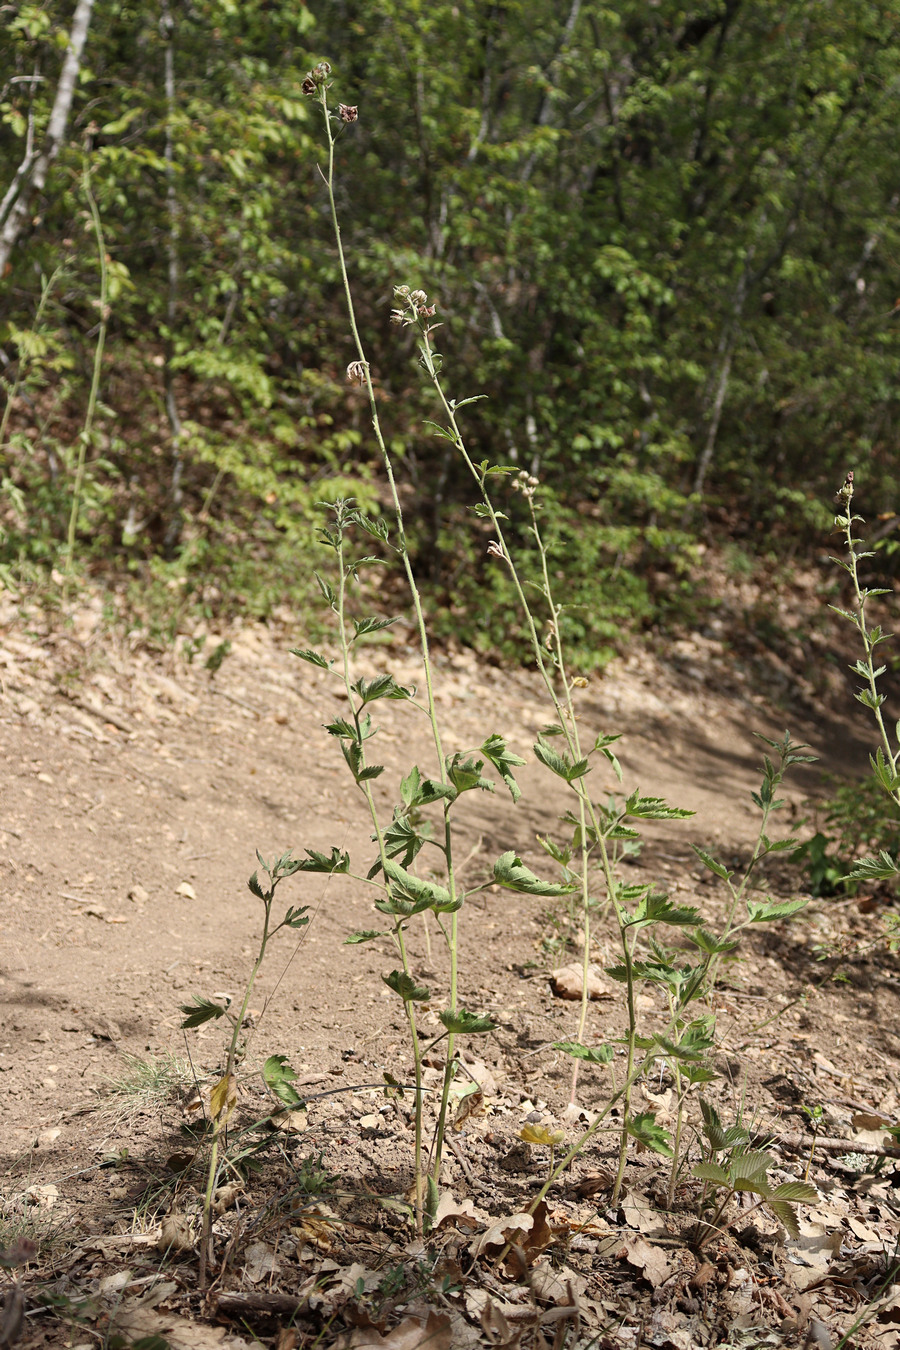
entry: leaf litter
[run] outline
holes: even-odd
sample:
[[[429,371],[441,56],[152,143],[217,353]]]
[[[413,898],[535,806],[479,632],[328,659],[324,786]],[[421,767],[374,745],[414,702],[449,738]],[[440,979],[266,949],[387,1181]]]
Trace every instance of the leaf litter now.
[[[603,1095],[568,1102],[568,1071],[551,1045],[572,1035],[565,994],[552,992],[554,931],[541,904],[500,892],[473,914],[467,979],[484,990],[498,1025],[486,1054],[466,1065],[473,1089],[454,1103],[455,1146],[425,1243],[411,1242],[408,1205],[409,1101],[384,1096],[383,1071],[408,1082],[399,1034],[380,998],[346,998],[359,972],[338,945],[349,924],[326,907],[279,989],[263,989],[267,1034],[323,1095],[277,1117],[250,1075],[230,1103],[236,1131],[268,1115],[274,1127],[237,1179],[218,1189],[214,1231],[222,1265],[204,1302],[194,1289],[200,1195],[198,1115],[187,1121],[173,1095],[143,1099],[136,1119],[100,1123],[104,1084],[121,1057],[177,1050],[175,1007],[195,992],[240,988],[253,916],[237,901],[221,911],[207,895],[239,893],[237,859],[255,838],[298,838],[303,816],[345,814],[347,836],[364,829],[324,765],[298,788],[282,715],[314,724],[325,695],[315,671],[260,686],[253,678],[261,654],[276,673],[283,663],[276,634],[254,629],[213,679],[165,658],[96,640],[88,661],[103,667],[102,695],[115,721],[87,714],[57,692],[68,650],[45,632],[39,659],[32,638],[4,639],[13,697],[1,710],[7,760],[45,795],[6,812],[2,857],[21,905],[22,934],[41,954],[41,970],[21,944],[10,974],[41,983],[44,1026],[28,1004],[4,1003],[3,1130],[18,1145],[3,1184],[2,1221],[36,1237],[4,1238],[3,1344],[54,1345],[58,1327],[40,1299],[109,1339],[159,1338],[175,1350],[259,1344],[405,1347],[815,1345],[833,1348],[869,1299],[873,1313],[853,1335],[856,1347],[900,1345],[896,1286],[888,1280],[898,1225],[896,1153],[884,1141],[898,1122],[900,1052],[895,977],[877,956],[849,962],[850,985],[818,984],[817,946],[866,938],[864,914],[819,906],[806,926],[786,925],[758,937],[722,991],[723,1113],[741,1111],[771,1137],[776,1183],[807,1175],[821,1198],[800,1210],[797,1239],[759,1210],[742,1223],[740,1196],[723,1231],[698,1254],[691,1237],[696,1186],[683,1178],[670,1211],[661,1206],[654,1156],[634,1154],[619,1207],[608,1204],[615,1156],[601,1134],[534,1214],[528,1212],[545,1171],[547,1139],[573,1140]],[[601,685],[596,715],[634,721],[630,770],[637,775],[645,753],[661,791],[706,782],[705,749],[660,754],[679,725],[729,724],[742,736],[749,704],[655,669],[653,717],[644,674],[624,663]],[[540,726],[526,682],[448,658],[443,693],[462,726],[470,700]],[[664,833],[638,864],[698,907],[714,903],[691,862],[668,863]],[[722,837],[741,841],[743,786],[713,785],[689,804],[715,813]],[[221,1078],[216,1042],[199,1031],[194,1072],[206,1094]],[[615,990],[600,954],[591,969],[604,1010],[600,1037],[616,1032]],[[671,1082],[644,1082],[640,1092],[657,1119],[673,1108]],[[525,870],[539,859],[514,817],[511,854]],[[581,998],[581,956],[570,961],[572,999]],[[824,1108],[817,1138],[800,1106]],[[127,906],[129,923],[87,925]],[[365,907],[345,888],[341,903],[365,916]],[[71,912],[70,892],[91,898]],[[177,1148],[185,1163],[164,1167]],[[748,713],[767,726],[760,703]]]

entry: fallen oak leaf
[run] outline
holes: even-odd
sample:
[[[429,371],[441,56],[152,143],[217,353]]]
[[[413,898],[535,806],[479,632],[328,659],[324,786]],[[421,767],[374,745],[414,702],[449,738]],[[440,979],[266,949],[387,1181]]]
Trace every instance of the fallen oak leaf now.
[[[654,1289],[668,1279],[674,1272],[661,1248],[652,1245],[635,1235],[627,1239],[622,1255],[627,1262],[641,1271],[644,1277]]]
[[[519,1212],[506,1219],[496,1222],[473,1242],[470,1253],[475,1257],[490,1253],[491,1248],[517,1248],[524,1256],[529,1267],[552,1241],[553,1234],[547,1219],[548,1211],[546,1203],[542,1200],[533,1213]],[[516,1260],[512,1264],[513,1271],[518,1271],[520,1262]],[[507,1261],[508,1269],[512,1262]]]
[[[476,1228],[479,1223],[479,1218],[475,1209],[474,1202],[470,1198],[466,1198],[460,1202],[456,1201],[450,1191],[446,1191],[441,1194],[432,1223],[432,1231],[436,1230],[443,1222],[452,1222],[457,1226],[464,1226],[470,1228]]]
[[[333,1344],[333,1350],[453,1350],[452,1339],[452,1324],[448,1315],[431,1312],[424,1323],[413,1317],[408,1317],[383,1337],[375,1327],[357,1328],[349,1333],[342,1334]]]

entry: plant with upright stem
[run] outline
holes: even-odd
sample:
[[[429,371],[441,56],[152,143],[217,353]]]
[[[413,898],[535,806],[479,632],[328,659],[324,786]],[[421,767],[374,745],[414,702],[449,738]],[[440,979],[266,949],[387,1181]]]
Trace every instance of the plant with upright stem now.
[[[556,718],[541,734],[533,749],[539,762],[576,794],[576,810],[563,817],[574,829],[571,846],[544,845],[563,871],[563,885],[554,888],[533,875],[512,852],[494,863],[493,880],[511,889],[538,895],[579,893],[584,929],[582,996],[576,1041],[560,1044],[577,1059],[594,1058],[585,1040],[591,911],[597,906],[590,877],[595,864],[619,930],[627,1021],[624,1074],[600,1120],[620,1097],[624,1107],[613,1201],[621,1194],[629,1137],[671,1156],[664,1134],[649,1116],[631,1114],[632,1089],[640,1076],[659,1057],[696,1063],[701,1035],[685,1014],[688,1003],[707,991],[716,956],[730,947],[703,933],[697,910],[677,906],[650,885],[628,885],[619,873],[620,847],[635,842],[639,821],[681,819],[693,814],[636,791],[604,807],[593,800],[585,780],[600,755],[621,775],[612,746],[619,736],[600,734],[589,747],[582,744],[574,692],[587,682],[568,673],[562,630],[563,607],[554,600],[547,555],[535,507],[536,479],[519,471],[514,481],[525,497],[541,562],[540,594],[548,612],[545,636],[541,634],[504,529],[505,516],[494,504],[489,481],[514,471],[472,458],[458,422],[458,411],[475,399],[449,399],[441,379],[442,357],[433,344],[435,306],[421,288],[396,286],[393,322],[416,333],[421,364],[433,387],[444,418],[434,432],[450,441],[477,487],[476,513],[490,523],[493,536],[486,553],[508,569],[536,665]],[[358,359],[348,366],[348,377],[365,387],[395,520],[393,541],[383,523],[370,522],[358,512],[345,519],[377,537],[399,557],[410,588],[425,675],[426,703],[437,762],[437,777],[426,780],[417,766],[406,779],[392,847],[387,849],[366,777],[382,770],[366,762],[364,742],[374,733],[362,707],[374,697],[399,696],[391,676],[373,694],[349,673],[349,651],[357,635],[349,635],[343,616],[346,592],[323,588],[338,617],[346,693],[360,700],[351,718],[327,729],[341,739],[344,756],[369,804],[380,855],[367,879],[381,873],[386,894],[376,907],[400,920],[393,935],[399,947],[404,922],[418,911],[449,912],[450,1008],[442,1014],[448,1041],[429,1185],[437,1188],[457,1034],[463,1025],[458,1003],[458,912],[464,899],[453,863],[451,810],[461,791],[493,787],[480,777],[485,759],[490,760],[515,797],[519,795],[509,768],[516,763],[500,737],[489,737],[470,759],[444,756],[435,704],[427,628],[404,529],[400,497],[380,420],[369,364],[358,327],[335,199],[335,148],[337,136],[359,116],[356,108],[341,103],[334,112],[328,104],[331,67],[324,61],[307,74],[302,90],[320,103],[328,141],[328,171],[323,171],[349,320]],[[681,972],[667,1030],[648,1039],[639,1032],[636,990],[650,969],[634,949],[638,934],[662,925],[697,931],[700,959],[687,975]],[[407,870],[421,846],[409,813],[428,803],[438,803],[444,825],[439,846],[447,886],[424,881]],[[765,833],[779,774],[767,761],[767,784],[760,796],[763,825],[751,867],[773,848]],[[394,973],[409,1016],[414,999],[403,995],[416,987],[404,960],[404,971]],[[298,650],[297,654],[327,668],[330,664],[319,653]],[[734,889],[728,929],[747,884]],[[346,576],[340,544],[328,538],[339,554],[341,577]],[[575,1153],[552,1169],[551,1181]],[[600,1126],[595,1122],[574,1151]],[[573,1102],[577,1083],[577,1061],[572,1082]],[[785,756],[794,751],[785,737]]]
[[[311,870],[301,861],[292,859],[289,853],[283,855],[270,865],[257,853],[260,864],[269,877],[269,886],[264,888],[256,871],[249,880],[248,887],[253,895],[263,903],[263,925],[255,961],[247,981],[239,1011],[232,1012],[229,1005],[198,997],[180,1009],[186,1015],[180,1026],[185,1029],[194,1028],[224,1016],[231,1024],[224,1072],[213,1088],[210,1097],[211,1143],[204,1197],[200,1255],[200,1286],[204,1288],[212,1241],[211,1228],[213,1201],[219,1169],[219,1145],[238,1100],[236,1069],[241,1035],[254,987],[271,939],[283,928],[299,929],[308,925],[307,906],[290,906],[278,924],[272,924],[272,906],[276,890],[281,881],[301,870]],[[287,1076],[269,1062],[267,1082],[282,1099],[290,1099],[285,1091],[277,1091]]]
[[[900,806],[900,721],[895,726],[896,745],[892,740],[883,713],[885,696],[878,687],[878,681],[887,669],[884,664],[876,665],[876,650],[893,637],[879,625],[870,626],[867,612],[869,601],[879,596],[890,594],[889,589],[864,587],[860,577],[859,565],[862,560],[874,556],[854,534],[854,524],[863,522],[860,516],[853,514],[854,474],[850,470],[838,493],[840,508],[834,524],[842,533],[846,547],[846,558],[832,558],[834,562],[850,575],[855,605],[853,610],[832,606],[836,613],[849,621],[858,632],[864,655],[851,666],[851,670],[862,678],[863,684],[855,693],[856,699],[872,712],[876,722],[880,743],[870,761],[875,780],[896,805]],[[883,848],[878,855],[861,858],[846,880],[888,880],[900,875],[900,863]]]

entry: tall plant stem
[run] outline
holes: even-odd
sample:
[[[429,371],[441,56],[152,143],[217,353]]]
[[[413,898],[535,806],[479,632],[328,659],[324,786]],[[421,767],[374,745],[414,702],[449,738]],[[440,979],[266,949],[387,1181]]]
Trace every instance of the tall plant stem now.
[[[428,711],[440,782],[447,782],[444,755],[434,693],[433,671],[428,634],[420,593],[411,561],[400,499],[389,453],[381,425],[369,364],[357,321],[334,192],[334,167],[335,141],[328,104],[327,87],[323,84],[320,95],[328,143],[328,168],[324,176],[350,327],[359,360],[358,368],[367,390],[374,432],[388,484],[396,523],[399,551],[412,598],[424,670]],[[443,1139],[455,1051],[455,1036],[451,1033],[448,1038],[447,1054],[435,1152],[434,1176],[437,1182],[440,1171]],[[450,950],[450,1010],[455,1013],[458,1007],[458,916],[455,910],[451,913]],[[457,894],[454,867],[449,809],[444,810],[444,853],[446,858],[447,888],[454,902]],[[418,1053],[417,1034],[412,1030],[414,1053]],[[421,1111],[421,1093],[417,1091],[417,1112]]]
[[[404,1007],[410,1032],[414,1060],[415,1092],[414,1128],[415,1132],[414,1158],[416,1227],[419,1234],[422,1230],[423,1211],[422,1137],[423,1093],[422,1058],[419,1043],[414,1004],[412,1000],[404,999]],[[342,523],[338,522],[338,541],[336,546],[339,568],[339,585],[336,610],[338,619],[343,681],[348,704],[352,708],[354,704],[350,658],[350,645],[346,617],[346,589],[347,569],[344,559]],[[370,783],[366,778],[359,784],[366,800],[375,835],[383,874],[387,860],[387,853],[376,804]],[[411,972],[401,919],[395,925],[394,935],[404,972],[411,977]],[[358,712],[354,712],[354,721],[361,754],[360,767],[364,767],[365,761],[364,745]]]
[[[580,737],[571,693],[572,684],[566,675],[563,648],[558,624],[559,610],[553,603],[546,558],[536,518],[532,509],[532,524],[542,558],[544,595],[550,606],[553,625],[555,661],[548,663],[526,595],[506,541],[501,520],[485,487],[486,472],[475,465],[468,451],[452,405],[445,394],[427,328],[420,344],[423,364],[432,382],[446,417],[451,438],[475,481],[509,571],[521,608],[537,668],[550,698],[569,752],[574,761],[581,757]],[[613,1192],[613,1203],[617,1202],[623,1181],[627,1150],[627,1121],[630,1108],[637,1028],[633,963],[625,918],[617,901],[617,886],[612,859],[595,808],[581,779],[572,784],[579,798],[580,809],[589,819],[599,852],[606,891],[617,917],[626,973],[628,1023],[626,1080],[624,1088],[625,1112],[621,1137],[619,1164]],[[564,693],[562,699],[557,691],[553,676],[554,669],[559,669],[562,678]],[[587,975],[589,927],[585,932],[586,945],[583,961],[583,978]],[[585,977],[582,992],[582,1015],[586,1018],[587,985]],[[585,903],[585,918],[589,909]]]
[[[223,1105],[214,1118],[206,1186],[204,1195],[199,1264],[199,1283],[201,1290],[205,1287],[208,1261],[210,1253],[212,1209],[219,1158],[219,1140],[226,1127],[231,1108]],[[271,907],[274,890],[273,886],[264,902],[264,924],[257,955],[245,988],[244,996],[239,1012],[232,1020],[232,1031],[227,1052],[225,1074],[220,1082],[225,1084],[225,1098],[227,1103],[230,1096],[230,1087],[233,1079],[238,1042],[258,974],[264,959],[270,934]]]
[[[67,536],[66,576],[70,575],[74,562],[75,539],[84,475],[87,450],[91,439],[100,383],[109,312],[108,299],[108,274],[106,250],[102,223],[97,204],[91,189],[89,163],[85,156],[82,174],[82,182],[96,236],[100,272],[99,323],[97,341],[95,348],[92,377],[84,423],[79,438],[79,447]]]

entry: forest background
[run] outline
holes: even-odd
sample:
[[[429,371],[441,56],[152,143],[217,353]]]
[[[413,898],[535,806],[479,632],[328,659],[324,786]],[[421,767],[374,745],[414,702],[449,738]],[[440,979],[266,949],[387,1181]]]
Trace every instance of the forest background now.
[[[24,1],[0,6],[0,453],[0,578],[14,590],[89,574],[159,636],[173,635],[187,608],[208,616],[308,609],[322,501],[351,496],[378,512],[382,488],[365,393],[346,380],[352,347],[326,203],[323,136],[302,77],[322,57],[334,65],[332,100],[360,109],[338,140],[338,201],[352,281],[391,451],[402,462],[412,544],[438,632],[510,658],[505,570],[484,566],[488,540],[447,442],[433,435],[413,340],[389,324],[394,284],[420,285],[437,304],[448,389],[458,398],[487,394],[464,412],[474,456],[540,477],[547,543],[572,608],[569,639],[581,665],[598,666],[625,632],[698,618],[713,602],[703,586],[708,554],[736,573],[767,572],[822,553],[848,467],[890,572],[896,517],[900,253],[897,109],[900,90],[900,11],[873,0],[750,0],[484,3],[407,0],[289,4],[280,0]],[[505,508],[528,554],[526,503],[511,493]]]

